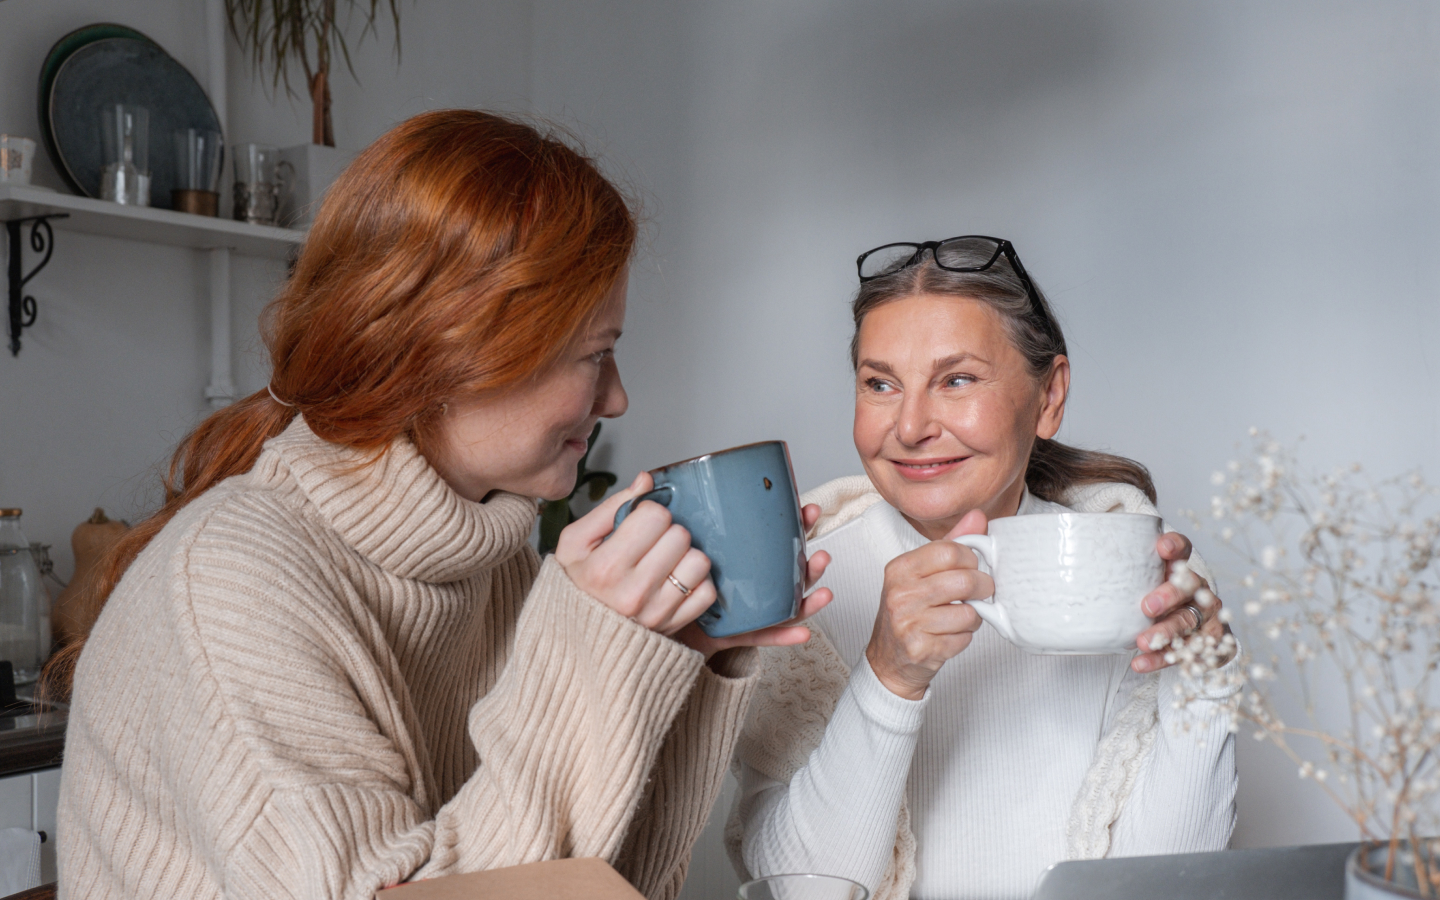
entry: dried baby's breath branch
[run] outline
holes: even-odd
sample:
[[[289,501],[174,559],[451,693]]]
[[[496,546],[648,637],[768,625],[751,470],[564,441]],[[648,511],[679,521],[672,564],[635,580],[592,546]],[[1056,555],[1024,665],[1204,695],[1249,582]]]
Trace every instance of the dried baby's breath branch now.
[[[1239,583],[1224,613],[1234,619],[1245,654],[1242,665],[1226,667],[1237,695],[1230,707],[1232,731],[1246,720],[1297,763],[1301,777],[1313,779],[1349,814],[1364,837],[1412,838],[1422,894],[1433,895],[1434,848],[1414,843],[1414,836],[1440,829],[1440,701],[1436,697],[1434,672],[1440,665],[1440,496],[1418,473],[1376,481],[1358,465],[1316,477],[1299,469],[1294,452],[1253,429],[1251,453],[1211,477],[1219,492],[1211,499],[1210,525],[1196,524],[1216,535],[1230,558],[1215,561]],[[1311,723],[1302,729],[1286,724],[1276,712],[1276,701],[1292,695]],[[1313,741],[1337,774],[1334,781],[1285,738]],[[1321,697],[1344,694],[1343,732],[1332,729],[1334,712],[1317,702]]]

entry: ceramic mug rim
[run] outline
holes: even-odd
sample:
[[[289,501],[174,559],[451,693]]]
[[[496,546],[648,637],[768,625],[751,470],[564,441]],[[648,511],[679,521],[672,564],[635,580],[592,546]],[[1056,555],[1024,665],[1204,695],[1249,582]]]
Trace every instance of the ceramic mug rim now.
[[[1128,519],[1134,520],[1141,519],[1159,522],[1163,522],[1163,518],[1155,514],[1123,512],[1088,512],[1066,511],[1065,512],[1022,514],[1011,515],[989,520],[987,529],[1009,522],[1015,524],[1038,520],[1071,517],[1096,520],[1113,521]]]
[[[692,457],[676,461],[656,467],[646,471],[657,472],[674,468],[682,465],[699,462],[712,458],[751,448],[767,445],[777,444],[785,448],[788,461],[788,446],[785,440],[777,439],[771,439],[748,443],[702,454]]]

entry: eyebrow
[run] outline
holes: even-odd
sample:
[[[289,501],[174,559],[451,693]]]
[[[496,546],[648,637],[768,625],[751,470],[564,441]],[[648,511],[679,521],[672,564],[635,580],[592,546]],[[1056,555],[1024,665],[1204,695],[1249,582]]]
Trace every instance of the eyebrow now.
[[[623,333],[621,329],[615,328],[608,328],[608,329],[588,335],[588,340],[598,340],[606,338],[617,340],[621,337]]]
[[[942,370],[969,361],[973,361],[989,365],[985,359],[969,352],[963,352],[935,360],[932,364],[932,370]],[[882,361],[870,359],[864,359],[859,362],[858,368],[868,367],[886,375],[894,377],[896,372],[890,365]]]

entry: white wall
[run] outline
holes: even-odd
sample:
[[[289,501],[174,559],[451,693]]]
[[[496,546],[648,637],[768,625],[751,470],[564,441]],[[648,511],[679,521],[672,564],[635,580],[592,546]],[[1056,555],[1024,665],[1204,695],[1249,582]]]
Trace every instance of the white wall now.
[[[1209,472],[1222,465],[1252,423],[1305,442],[1316,467],[1358,458],[1380,472],[1437,464],[1440,412],[1432,349],[1439,338],[1440,80],[1436,10],[1420,0],[1276,0],[1222,4],[1105,0],[716,2],[686,5],[653,0],[486,2],[427,0],[404,6],[404,53],[397,67],[385,32],[355,57],[362,84],[335,79],[338,143],[355,150],[409,113],[450,104],[537,111],[575,129],[642,201],[650,222],[645,253],[636,263],[622,362],[633,411],[607,430],[607,461],[621,475],[708,449],[776,436],[789,440],[803,487],[859,470],[849,439],[850,383],[845,356],[854,256],[876,243],[978,232],[1008,236],[1060,310],[1071,344],[1076,383],[1063,439],[1133,455],[1154,469],[1164,512],[1207,505]],[[32,538],[64,546],[69,529],[99,502],[137,515],[148,503],[149,468],[202,412],[206,329],[201,262],[184,252],[62,234],[54,264],[31,285],[42,314],[18,360],[0,359],[0,501],[25,505]],[[33,83],[46,47],[65,30],[91,21],[116,20],[145,30],[197,73],[205,67],[200,5],[171,0],[4,0],[0,9],[1,129],[34,134]],[[1271,749],[1243,740],[1239,846],[1348,839],[1347,823]],[[308,138],[308,107],[267,96],[231,47],[230,139],[298,143]],[[252,319],[282,273],[271,263],[237,265],[236,330],[254,347]],[[730,882],[709,832],[686,896],[726,897]],[[264,361],[252,355],[240,372],[244,390],[263,385]]]

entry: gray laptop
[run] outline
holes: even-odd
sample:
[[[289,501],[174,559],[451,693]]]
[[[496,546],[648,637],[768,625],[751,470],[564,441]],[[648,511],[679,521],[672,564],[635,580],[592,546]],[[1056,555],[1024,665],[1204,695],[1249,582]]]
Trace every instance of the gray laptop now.
[[[1159,897],[1168,900],[1342,900],[1344,892],[1344,869],[1347,856],[1357,846],[1354,842],[1293,847],[1234,850],[1206,853],[1061,862],[1050,867],[1041,878],[1032,900],[1124,900]]]

